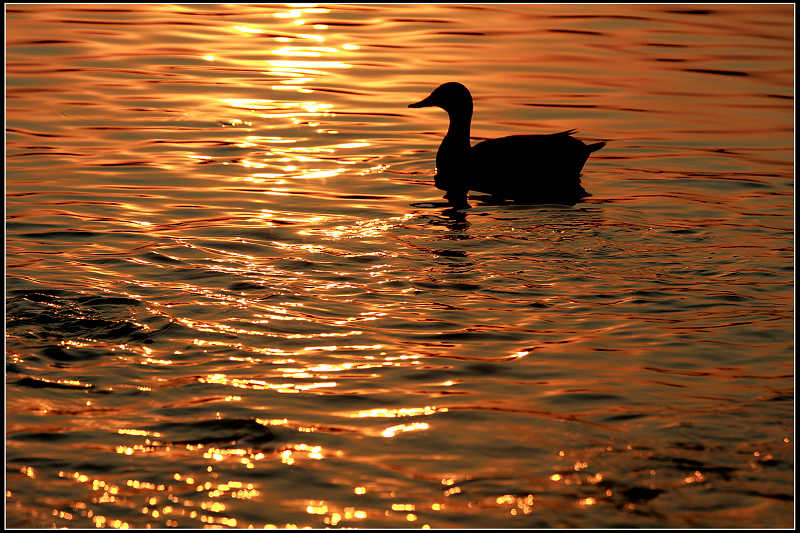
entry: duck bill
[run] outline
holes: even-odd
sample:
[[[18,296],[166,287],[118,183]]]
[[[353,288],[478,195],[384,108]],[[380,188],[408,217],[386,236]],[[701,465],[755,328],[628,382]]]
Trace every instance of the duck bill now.
[[[414,108],[431,107],[435,105],[432,102],[431,96],[429,96],[424,99],[418,102],[414,103],[408,105],[409,108]]]

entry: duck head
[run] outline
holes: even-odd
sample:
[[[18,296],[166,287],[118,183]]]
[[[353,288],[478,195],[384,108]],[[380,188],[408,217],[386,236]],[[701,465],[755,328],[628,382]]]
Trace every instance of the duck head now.
[[[418,102],[410,104],[408,107],[412,108],[431,107],[439,107],[445,110],[450,115],[464,115],[471,116],[473,104],[471,95],[469,91],[463,84],[456,82],[448,82],[439,86],[428,96],[424,99]]]

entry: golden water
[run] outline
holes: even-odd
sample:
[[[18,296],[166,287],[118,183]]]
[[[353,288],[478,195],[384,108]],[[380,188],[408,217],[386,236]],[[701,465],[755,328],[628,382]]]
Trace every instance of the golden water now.
[[[790,5],[94,5],[19,4],[6,7],[6,393],[7,525],[14,527],[172,527],[791,527],[793,523],[794,6]],[[584,167],[583,185],[593,196],[574,206],[493,205],[474,197],[468,211],[450,212],[432,182],[435,151],[448,124],[441,109],[407,109],[444,81],[461,81],[475,95],[474,140],[518,133],[549,133],[576,127],[583,142],[608,141]]]

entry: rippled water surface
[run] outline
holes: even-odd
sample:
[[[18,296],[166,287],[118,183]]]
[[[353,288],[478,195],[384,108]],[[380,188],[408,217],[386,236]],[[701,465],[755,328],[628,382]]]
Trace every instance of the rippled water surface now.
[[[793,204],[793,5],[102,5],[17,5],[6,8],[6,383],[7,525],[15,527],[502,527],[790,527],[794,524]],[[516,133],[549,133],[576,127],[583,142],[608,142],[584,167],[583,185],[593,195],[575,206],[492,204],[476,194],[465,211],[450,210],[433,184],[434,154],[448,123],[441,109],[407,109],[442,81],[466,83],[476,99],[472,141]]]

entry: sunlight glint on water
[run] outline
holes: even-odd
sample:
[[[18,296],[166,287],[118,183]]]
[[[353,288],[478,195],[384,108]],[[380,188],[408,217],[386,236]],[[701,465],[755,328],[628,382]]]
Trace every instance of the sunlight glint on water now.
[[[133,5],[16,5],[7,6],[6,313],[7,526],[14,527],[314,527],[442,528],[787,527],[793,526],[793,208],[794,180],[793,7],[786,5]],[[548,133],[574,128],[583,142],[608,142],[584,167],[583,184],[592,196],[576,206],[492,204],[475,194],[468,211],[450,212],[433,183],[434,154],[448,124],[441,109],[407,109],[444,81],[461,81],[474,95],[473,141],[517,133]]]

